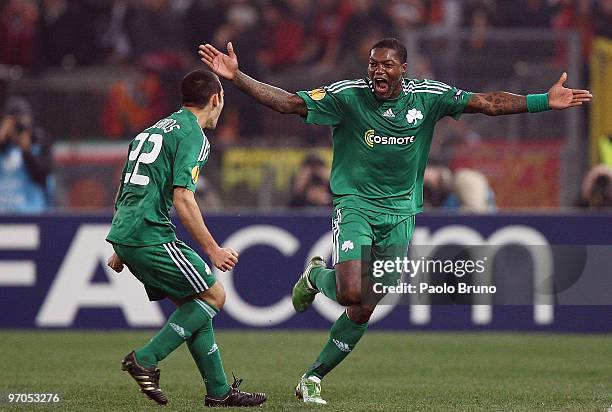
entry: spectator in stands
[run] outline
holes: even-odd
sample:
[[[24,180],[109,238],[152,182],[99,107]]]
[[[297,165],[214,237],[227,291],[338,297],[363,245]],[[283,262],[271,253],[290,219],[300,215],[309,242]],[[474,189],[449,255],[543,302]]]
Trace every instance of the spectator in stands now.
[[[481,55],[487,52],[491,52],[494,47],[490,44],[486,37],[487,31],[493,26],[497,10],[495,3],[480,1],[470,3],[465,14],[467,27],[473,32],[466,45],[467,47],[466,53],[477,55]]]
[[[299,63],[303,65],[311,62],[313,57],[316,53],[317,47],[317,43],[315,35],[315,27],[317,23],[315,19],[315,14],[317,11],[317,4],[318,0],[288,0],[285,2],[289,5],[292,14],[300,23],[304,30],[303,46],[299,55]]]
[[[581,36],[582,50],[583,58],[588,62],[590,54],[590,45],[593,31],[592,0],[559,0],[554,13],[551,19],[551,27],[556,30],[560,31],[577,30]],[[568,57],[567,54],[568,50],[564,41],[559,41],[556,46],[556,53],[557,55],[556,62],[561,65],[566,65]]]
[[[612,168],[601,164],[594,167],[587,173],[583,179],[581,190],[581,200],[580,205],[589,208],[608,208],[612,207]]]
[[[433,164],[426,167],[423,180],[423,196],[425,207],[457,208],[459,205],[457,197],[453,192],[453,174],[447,166]]]
[[[432,26],[442,26],[447,29],[451,29],[459,27],[461,20],[461,9],[463,0],[430,0],[428,13],[429,15],[428,24]]]
[[[426,168],[424,176],[424,190],[423,194],[425,205],[430,206],[462,211],[479,213],[495,211],[495,195],[483,173],[475,170],[463,168],[459,169],[453,174],[448,167],[441,165],[431,165]]]
[[[40,16],[37,33],[36,46],[37,54],[36,59],[38,64],[44,67],[54,67],[59,66],[70,67],[76,65],[86,65],[92,63],[95,56],[96,44],[95,32],[92,26],[92,22],[86,16],[87,9],[80,3],[63,0],[43,0],[41,4]]]
[[[43,130],[34,124],[32,111],[28,102],[23,98],[12,96],[6,103],[0,125],[0,213],[36,213],[45,211],[50,204],[51,190],[51,182],[52,156]]]
[[[469,37],[462,43],[461,54],[461,64],[457,65],[455,72],[458,77],[473,78],[472,88],[489,88],[501,78],[507,78],[515,75],[514,62],[522,56],[532,51],[517,46],[516,42],[505,42],[488,37],[489,32],[500,18],[500,14],[497,3],[489,1],[480,0],[467,3],[464,15],[464,25],[470,32]],[[476,72],[482,73],[476,79],[472,74]]]
[[[190,64],[191,59],[186,49],[185,40],[187,39],[185,9],[177,8],[180,3],[167,0],[143,0],[133,5],[128,14],[127,27],[134,60],[138,64],[142,64],[159,72],[171,70],[182,71]]]
[[[259,76],[261,67],[258,60],[259,44],[259,38],[262,28],[258,11],[251,2],[235,1],[225,8],[223,20],[213,35],[213,43],[222,46],[231,40],[237,49],[246,55],[244,68],[255,76]],[[220,135],[219,142],[229,143],[239,137],[255,136],[261,133],[262,124],[261,107],[254,104],[251,98],[233,88],[228,88],[225,92],[225,107],[219,122],[220,126],[215,135]]]
[[[457,169],[454,174],[453,190],[459,200],[460,210],[463,212],[475,212],[477,213],[492,212],[496,210],[494,193],[489,184],[487,179],[484,174],[476,170],[470,169]]]
[[[428,17],[428,11],[423,0],[390,0],[387,10],[387,15],[391,22],[394,36],[401,38],[406,30],[418,28],[426,24]]]
[[[393,35],[391,22],[388,17],[384,14],[384,9],[379,2],[372,0],[353,0],[351,4],[352,6],[352,12],[342,36],[342,50],[350,50],[355,48],[363,37],[363,31],[383,33],[378,38],[388,37]],[[363,68],[363,61],[358,65]],[[376,42],[375,39],[370,46]]]
[[[332,202],[329,178],[329,170],[319,155],[313,152],[308,154],[297,173],[293,181],[291,198],[289,204],[292,207],[326,207],[331,206]]]
[[[198,205],[201,210],[212,211],[221,211],[223,206],[220,194],[215,189],[211,183],[209,179],[201,175],[196,185],[197,189],[195,193],[195,198]]]
[[[360,78],[364,76],[363,67],[368,64],[370,52],[372,45],[376,43],[379,39],[384,37],[384,33],[382,28],[376,25],[369,25],[358,31],[358,36],[351,36],[352,39],[350,44],[343,48],[345,53],[336,71],[339,78]]]
[[[113,0],[106,13],[104,13],[106,17],[101,25],[99,40],[102,53],[102,61],[106,64],[113,65],[123,63],[128,61],[131,50],[130,42],[127,30],[128,4],[128,0]]]
[[[288,5],[284,1],[274,0],[264,4],[262,11],[262,17],[261,48],[258,55],[260,61],[269,72],[277,72],[292,66],[298,62],[300,50],[302,50],[304,38],[304,29],[300,21],[294,18]]]
[[[250,55],[247,56],[253,58],[246,63],[254,68],[257,57],[256,54],[258,43],[258,34],[262,29],[259,16],[258,11],[253,4],[246,2],[236,2],[229,5],[225,11],[225,18],[213,35],[213,43],[220,45],[224,45],[231,40],[242,50]]]
[[[315,0],[288,0],[286,1],[289,6],[294,17],[299,20],[304,29],[306,33],[312,33],[312,27],[314,26]]]
[[[319,0],[316,4],[314,15],[314,22],[313,31],[309,40],[305,46],[302,56],[302,61],[309,63],[317,62],[315,71],[323,72],[331,70],[338,59],[339,55],[343,32],[351,15],[351,3],[347,0]],[[350,28],[357,31],[360,28]]]
[[[595,12],[593,18],[594,34],[598,36],[608,37],[606,38],[612,39],[612,0],[599,0],[596,5]]]
[[[0,64],[17,65],[29,67],[33,64],[34,58],[34,42],[36,31],[36,26],[39,16],[38,6],[34,0],[8,0],[0,9]]]
[[[105,101],[102,114],[100,120],[102,129],[107,136],[115,138],[131,138],[136,133],[150,125],[157,119],[164,116],[169,110],[165,93],[159,75],[151,70],[142,74],[140,79],[135,82],[131,80],[121,80],[112,86]]]
[[[213,39],[215,34],[219,28],[226,20],[227,10],[231,5],[225,0],[207,0],[205,1],[192,1],[186,14],[187,40],[186,44],[190,45],[197,44],[202,38]]]
[[[537,28],[542,29],[550,28],[551,12],[551,7],[546,0],[520,0],[511,2],[498,2],[499,14],[499,25],[503,26],[512,27]]]

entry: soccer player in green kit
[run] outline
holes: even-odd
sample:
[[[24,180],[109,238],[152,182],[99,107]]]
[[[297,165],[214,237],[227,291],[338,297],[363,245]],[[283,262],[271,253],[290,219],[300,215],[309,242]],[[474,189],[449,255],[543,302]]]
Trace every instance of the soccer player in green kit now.
[[[224,105],[223,90],[218,76],[207,70],[195,70],[184,77],[181,84],[182,108],[146,129],[131,141],[115,204],[115,214],[107,239],[112,245],[115,252],[108,260],[108,264],[114,271],[121,272],[125,264],[144,285],[150,300],[170,299],[178,306],[161,330],[144,346],[130,353],[123,359],[122,366],[137,382],[142,392],[159,404],[165,405],[169,400],[159,385],[160,372],[156,365],[185,341],[206,385],[205,406],[257,406],[266,401],[266,394],[243,392],[237,388],[241,381],[235,378],[232,386],[228,385],[213,330],[212,320],[225,303],[225,291],[200,256],[186,244],[177,239],[169,212],[173,205],[184,226],[217,268],[223,271],[233,268],[238,260],[238,253],[232,249],[219,247],[205,225],[194,195],[201,167],[208,161],[210,144],[202,129],[209,128],[214,129]]]
[[[215,72],[261,103],[281,113],[298,114],[308,123],[333,126],[333,160],[331,176],[334,210],[332,215],[333,249],[333,269],[327,269],[322,257],[313,257],[293,289],[292,300],[297,313],[305,311],[319,292],[348,308],[332,326],[329,339],[315,362],[302,376],[296,388],[296,397],[308,403],[326,404],[321,395],[321,379],[343,360],[353,349],[364,333],[376,304],[363,300],[361,260],[371,261],[361,255],[362,247],[371,248],[371,258],[377,260],[404,257],[415,226],[415,216],[423,207],[423,178],[435,124],[444,116],[458,117],[463,113],[484,113],[490,116],[569,108],[589,101],[592,96],[587,90],[568,89],[562,86],[568,76],[564,73],[546,94],[522,96],[506,92],[469,93],[437,81],[404,78],[407,68],[407,50],[397,39],[386,38],[376,43],[371,49],[366,78],[340,81],[315,90],[292,93],[258,81],[241,72],[231,42],[227,46],[227,55],[208,44],[199,46],[200,59]],[[391,272],[379,281],[389,285],[396,283],[401,274]]]

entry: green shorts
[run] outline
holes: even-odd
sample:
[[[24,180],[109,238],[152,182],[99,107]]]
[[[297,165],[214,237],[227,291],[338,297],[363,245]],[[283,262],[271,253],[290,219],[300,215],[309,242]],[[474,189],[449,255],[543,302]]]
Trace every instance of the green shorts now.
[[[179,241],[159,245],[143,246],[128,246],[116,244],[112,244],[116,253],[136,278],[144,284],[148,296],[151,301],[161,300],[167,297],[182,298],[203,292],[211,287],[216,283],[216,279],[208,266],[196,252],[184,243]]]
[[[407,216],[389,214],[349,208],[339,208],[334,210],[332,221],[332,231],[334,244],[332,255],[333,265],[350,260],[360,260],[367,263],[371,266],[375,260],[389,260],[404,259],[407,255],[408,248],[415,226],[415,215]],[[401,276],[401,272],[390,272],[375,280],[386,285],[396,285]]]

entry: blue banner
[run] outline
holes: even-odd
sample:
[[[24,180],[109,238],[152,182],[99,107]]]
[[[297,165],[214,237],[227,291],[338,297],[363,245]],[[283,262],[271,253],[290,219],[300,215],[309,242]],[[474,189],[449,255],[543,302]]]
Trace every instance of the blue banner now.
[[[5,216],[0,218],[0,328],[158,328],[173,309],[170,302],[149,302],[140,283],[126,269],[120,274],[113,273],[105,264],[113,249],[104,239],[109,229],[111,215],[52,215],[48,216]],[[219,243],[240,250],[240,262],[232,273],[216,273],[228,292],[226,305],[215,321],[218,328],[327,328],[343,309],[323,296],[318,296],[312,308],[303,314],[296,314],[291,307],[290,291],[308,258],[318,254],[329,258],[332,250],[331,220],[329,216],[293,214],[257,215],[209,215],[205,221]],[[535,301],[535,305],[507,306],[465,305],[459,306],[411,305],[383,305],[377,309],[371,323],[373,328],[439,330],[525,330],[579,332],[612,332],[612,306],[590,304],[567,306]],[[425,215],[418,217],[413,243],[421,245],[464,244],[612,245],[612,215],[493,215],[489,216]],[[179,227],[178,236],[197,250],[187,233]],[[601,273],[612,274],[610,267],[600,267]]]

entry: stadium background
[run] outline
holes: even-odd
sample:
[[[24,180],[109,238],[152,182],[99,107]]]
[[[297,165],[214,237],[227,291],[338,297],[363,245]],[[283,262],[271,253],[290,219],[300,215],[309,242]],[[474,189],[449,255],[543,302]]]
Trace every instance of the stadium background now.
[[[36,124],[46,131],[53,148],[54,170],[47,183],[52,206],[38,216],[6,211],[0,216],[0,325],[6,348],[30,332],[7,329],[126,329],[159,327],[172,306],[149,303],[131,276],[113,274],[103,263],[112,250],[103,240],[112,216],[112,205],[128,141],[139,131],[178,107],[178,81],[191,68],[202,67],[196,56],[197,45],[208,41],[220,47],[233,40],[243,72],[291,91],[307,90],[342,79],[364,76],[370,44],[387,34],[398,37],[407,45],[409,77],[433,78],[469,91],[543,92],[567,70],[571,87],[587,88],[596,96],[590,106],[561,112],[491,118],[481,115],[465,115],[460,121],[442,120],[436,129],[430,162],[442,176],[440,186],[432,179],[430,205],[416,223],[421,243],[488,243],[500,232],[512,233],[512,242],[558,245],[612,245],[611,183],[612,147],[612,0],[464,0],[291,0],[287,1],[123,0],[1,0],[0,5],[0,104],[17,94],[31,103]],[[290,312],[289,290],[307,258],[315,251],[331,254],[329,206],[307,206],[295,200],[295,186],[308,158],[331,164],[330,129],[305,125],[299,118],[283,116],[255,104],[225,81],[226,105],[217,130],[207,132],[212,146],[210,161],[203,170],[198,199],[210,228],[221,243],[237,245],[243,256],[234,274],[219,276],[228,285],[228,304],[215,323],[219,328],[236,329],[234,339],[258,340],[248,329],[326,329],[341,309],[317,300],[316,309],[300,317]],[[537,305],[494,306],[489,312],[473,307],[382,307],[371,329],[480,331],[487,330],[602,333],[607,340],[612,329],[612,311],[598,301],[566,306]],[[458,183],[451,181],[463,168],[481,172],[487,179],[488,204],[475,210],[461,204]],[[555,333],[543,347],[554,341],[570,352],[586,342]],[[15,373],[2,381],[3,392],[25,384]],[[516,274],[520,284],[536,289],[530,273]],[[456,203],[441,203],[438,191],[455,195]],[[591,170],[603,176],[594,188]],[[101,336],[90,330],[79,336]],[[560,404],[559,409],[572,409],[572,404]],[[327,196],[319,193],[318,200],[325,204]]]

